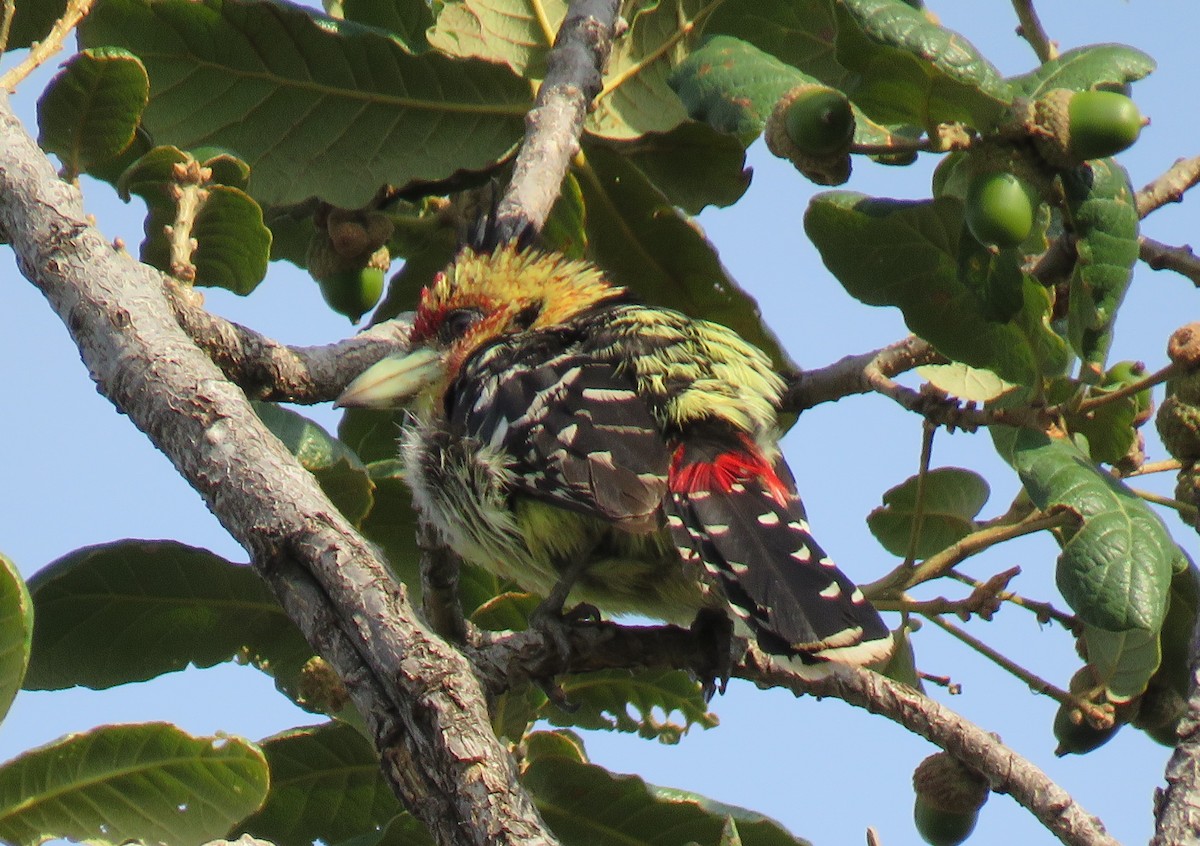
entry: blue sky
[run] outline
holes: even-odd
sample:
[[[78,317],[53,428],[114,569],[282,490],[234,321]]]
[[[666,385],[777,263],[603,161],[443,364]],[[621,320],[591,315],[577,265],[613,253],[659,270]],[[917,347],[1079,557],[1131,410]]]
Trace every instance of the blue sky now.
[[[245,556],[165,460],[93,387],[60,321],[14,268],[9,251],[0,251],[0,369],[11,409],[0,424],[9,459],[0,492],[0,547],[27,576],[78,546],[129,537],[178,539],[244,562]],[[735,683],[713,703],[722,726],[692,733],[676,747],[600,733],[584,738],[594,761],[660,784],[690,789],[771,815],[818,844],[861,843],[866,825],[875,825],[887,846],[918,842],[911,825],[911,770],[933,747],[893,724],[836,701],[801,700]],[[707,211],[700,219],[733,276],[758,298],[767,319],[798,364],[813,367],[884,345],[906,334],[897,311],[862,307],[845,294],[802,235],[801,218],[814,188],[756,144],[749,153],[755,176],[747,196],[731,209]],[[961,696],[930,692],[1039,764],[1124,842],[1146,841],[1152,833],[1151,794],[1161,782],[1168,751],[1130,729],[1090,756],[1054,759],[1050,724],[1055,706],[928,625],[916,637],[918,664],[927,672],[950,675],[964,687]],[[806,412],[784,443],[819,538],[852,577],[868,582],[895,564],[865,529],[864,519],[884,490],[916,472],[921,422],[878,396],[852,398]],[[249,669],[227,666],[178,674],[119,690],[21,694],[0,730],[0,759],[64,734],[103,723],[168,719],[197,734],[224,731],[256,739],[311,719],[276,694],[269,680]],[[1065,48],[1114,40],[1139,47],[1158,59],[1159,71],[1135,87],[1135,99],[1154,122],[1122,159],[1138,188],[1182,156],[1194,155],[1195,53],[1200,17],[1187,0],[1054,0],[1038,8],[1048,31]],[[328,343],[350,334],[348,323],[325,309],[314,282],[283,264],[245,301],[216,290],[207,295],[210,308],[290,344]],[[1165,339],[1174,328],[1198,316],[1200,297],[1187,279],[1140,266],[1118,326],[1113,359],[1141,359],[1153,370],[1165,364]],[[1007,606],[993,623],[971,623],[970,630],[1061,687],[1078,664],[1070,639],[1017,608]],[[946,25],[966,35],[1006,74],[1025,72],[1036,64],[1031,49],[1013,34],[1016,16],[1004,0],[931,3]],[[934,445],[933,466],[964,465],[985,475],[994,489],[984,517],[1002,512],[1018,487],[1014,474],[994,456],[987,435],[941,434]],[[1046,537],[1012,542],[962,568],[980,578],[1019,563],[1024,572],[1013,587],[1030,596],[1052,598],[1055,547]],[[972,844],[1049,843],[1054,841],[1030,815],[1005,796],[992,795]],[[859,161],[848,188],[883,196],[928,197],[933,156],[910,168],[892,168]],[[123,206],[105,186],[84,183],[87,205],[106,234],[136,245],[141,239],[140,206]],[[1188,243],[1196,231],[1195,199],[1157,212],[1145,224],[1146,233],[1169,244]],[[13,100],[33,133],[33,103],[48,71],[25,83]],[[1176,538],[1195,557],[1197,537],[1170,513],[1163,515]],[[327,407],[305,412],[332,428],[337,418]],[[1173,479],[1148,480],[1144,486],[1170,495]],[[1165,457],[1150,426],[1150,458]]]

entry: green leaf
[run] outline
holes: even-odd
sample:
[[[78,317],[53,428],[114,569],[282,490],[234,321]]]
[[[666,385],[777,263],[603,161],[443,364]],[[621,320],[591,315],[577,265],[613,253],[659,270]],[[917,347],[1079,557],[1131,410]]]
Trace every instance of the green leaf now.
[[[920,530],[914,549],[916,558],[926,558],[950,546],[975,530],[977,526],[975,519],[990,495],[990,488],[982,477],[971,471],[955,467],[944,467],[931,470],[926,474]],[[868,527],[884,547],[895,556],[903,557],[908,554],[917,513],[918,476],[913,476],[883,494],[883,505],[873,510],[867,517]]]
[[[717,35],[707,40],[702,47],[692,52],[671,74],[669,81],[693,119],[706,122],[719,131],[736,136],[746,146],[762,132],[775,103],[788,91],[801,84],[820,84],[817,80],[748,43],[728,35]]]
[[[776,821],[745,809],[720,803],[693,793],[650,785],[637,776],[614,774],[598,766],[560,757],[530,759],[522,775],[522,783],[531,793],[543,818],[563,843],[587,843],[596,846],[677,846],[684,843],[712,843],[720,840],[728,819],[734,820],[744,846],[796,846],[807,842],[790,834]]]
[[[837,59],[848,71],[859,75],[857,87],[846,90],[853,100],[875,119],[887,123],[911,123],[928,128],[940,123],[960,121],[982,131],[996,127],[1012,102],[1013,92],[997,71],[967,39],[928,20],[922,12],[896,0],[846,0],[835,5],[838,19]]]
[[[299,461],[303,467],[313,473],[323,490],[348,520],[357,526],[372,509],[374,485],[358,455],[345,444],[330,435],[316,423],[301,415],[272,403],[253,402],[256,412],[270,430]]]
[[[400,40],[411,53],[419,53],[430,49],[425,32],[435,23],[429,4],[424,2],[398,2],[394,0],[342,0],[342,9],[346,19],[366,25],[386,30]]]
[[[568,702],[576,707],[568,713],[548,701],[541,711],[541,716],[554,726],[635,733],[644,738],[653,738],[667,744],[676,744],[693,725],[710,728],[718,724],[718,718],[709,711],[699,683],[689,673],[674,670],[642,671],[606,670],[560,678],[559,682]],[[656,708],[664,717],[660,719],[656,714]]]
[[[606,73],[606,88],[595,100],[585,127],[588,132],[608,139],[621,140],[639,137],[648,132],[666,132],[680,125],[687,117],[682,104],[668,83],[675,58],[686,49],[695,27],[713,5],[707,0],[674,0],[643,4],[640,11],[630,20],[630,30],[614,42]]]
[[[542,229],[541,240],[546,249],[558,252],[572,259],[584,259],[587,245],[586,223],[586,208],[581,187],[574,174],[567,173],[561,186],[560,192]]]
[[[142,121],[157,143],[180,146],[217,145],[231,150],[253,168],[249,193],[261,203],[284,205],[315,195],[345,209],[364,206],[382,185],[442,179],[459,170],[487,170],[508,155],[523,133],[523,116],[531,100],[528,85],[504,69],[480,63],[460,62],[432,53],[413,57],[397,39],[380,30],[326,17],[297,6],[273,2],[106,0],[85,21],[79,33],[84,46],[112,45],[124,47],[142,59],[151,80],[151,96]]]
[[[762,321],[757,304],[729,277],[711,244],[643,175],[633,163],[611,150],[598,146],[586,147],[588,166],[575,173],[582,187],[588,210],[591,256],[617,283],[628,286],[643,300],[726,325],[770,356],[778,369],[788,369],[790,362],[778,341]]]
[[[34,41],[42,41],[50,31],[53,25],[66,11],[67,0],[24,0],[15,4],[15,13],[13,18],[6,49],[10,51],[30,46]]]
[[[53,78],[38,102],[39,145],[60,158],[66,178],[70,179],[118,156],[130,146],[149,97],[149,79],[141,61],[133,54],[118,48],[101,48],[82,52],[68,60],[63,70]]]
[[[30,659],[34,622],[33,603],[26,585],[12,561],[0,553],[0,720],[6,715],[17,692],[21,689]]]
[[[383,826],[403,810],[382,774],[379,761],[370,742],[347,724],[332,722],[321,725],[290,730],[262,741],[261,747],[270,771],[270,791],[260,810],[240,823],[235,830],[283,846],[311,846],[312,842],[336,843]]]
[[[734,135],[746,146],[762,132],[776,102],[791,89],[801,84],[824,84],[747,42],[729,36],[719,35],[711,38],[699,49],[693,52],[673,72],[668,80],[693,118],[705,122],[720,132]],[[884,127],[872,122],[863,111],[852,104],[855,118],[854,143],[884,146],[894,142],[895,136]]]
[[[1128,702],[1143,692],[1160,664],[1159,632],[1137,629],[1115,632],[1085,624],[1083,635],[1089,662],[1092,666],[1099,682],[1105,685],[1107,698],[1114,703]]]
[[[272,232],[264,224],[262,209],[238,185],[245,185],[248,171],[245,163],[229,154],[215,152],[201,163],[211,171],[211,184],[179,186],[174,167],[195,161],[194,156],[170,145],[161,145],[150,150],[126,169],[116,182],[118,193],[127,202],[134,193],[146,201],[148,212],[144,225],[146,237],[141,246],[141,259],[169,274],[172,264],[169,228],[177,222],[177,190],[199,191],[199,208],[190,230],[197,247],[190,258],[196,269],[195,285],[224,288],[240,295],[249,295],[265,277],[271,253]]]
[[[832,87],[842,89],[850,73],[838,62],[836,40],[838,24],[831,0],[725,0],[705,23],[705,32],[709,34],[721,33],[734,36],[757,47],[796,69]]]
[[[1051,384],[1046,396],[1049,403],[1063,403],[1068,409],[1063,417],[1069,432],[1084,437],[1092,460],[1098,463],[1116,464],[1128,454],[1138,436],[1134,424],[1138,416],[1141,401],[1137,395],[1109,402],[1081,413],[1073,409],[1076,396],[1080,388],[1079,382],[1073,379],[1061,379]],[[1118,380],[1111,382],[1106,377],[1105,384],[1090,388],[1089,398],[1097,398],[1123,387],[1127,382]]]
[[[99,844],[119,844],[131,840],[167,843],[200,843],[225,835],[234,823],[259,807],[267,792],[268,772],[262,753],[248,741],[231,737],[193,737],[168,724],[155,723],[139,725],[107,726],[72,735],[25,753],[0,768],[0,840],[21,846],[33,846],[54,837]]]
[[[1194,564],[1189,563],[1187,567],[1174,575],[1171,582],[1168,608],[1160,635],[1162,659],[1156,674],[1156,681],[1172,689],[1181,697],[1187,698],[1191,683],[1190,660],[1191,645],[1194,636],[1197,614],[1200,609],[1200,574]]]
[[[1068,318],[1068,333],[1072,346],[1086,364],[1085,377],[1093,381],[1102,373],[1112,338],[1112,327],[1132,276],[1132,270],[1139,254],[1139,221],[1133,191],[1126,171],[1112,159],[1091,161],[1062,176],[1066,197],[1066,213],[1076,238],[1077,259],[1071,279]]]
[[[1056,582],[1064,598],[1086,624],[1115,633],[1139,629],[1156,635],[1163,622],[1172,574],[1184,559],[1159,517],[1122,483],[1101,470],[1069,441],[1024,428],[1014,433],[992,432],[999,451],[1011,461],[1032,501],[1041,509],[1065,505],[1083,518],[1081,527],[1067,535],[1057,565]]]
[[[869,198],[858,193],[837,191],[814,196],[804,219],[805,230],[822,255],[823,262],[852,296],[869,305],[900,307],[909,328],[950,358],[974,367],[989,369],[1008,382],[1035,385],[1043,375],[1055,375],[1067,367],[1068,355],[1064,343],[1049,327],[1050,303],[1046,290],[1026,275],[1022,284],[1022,310],[1004,323],[991,319],[986,299],[975,279],[960,276],[959,241],[963,234],[962,203],[954,197],[912,202]]]
[[[697,214],[709,205],[724,207],[732,205],[744,194],[750,183],[751,173],[745,166],[745,151],[739,142],[705,124],[688,121],[666,134],[650,133],[632,142],[614,142],[604,145],[627,159],[674,205],[691,214]]]
[[[967,365],[955,362],[943,365],[926,365],[915,369],[918,374],[939,389],[959,399],[980,403],[988,402],[995,399],[1015,386],[988,370],[973,368]]]
[[[432,47],[450,56],[479,59],[508,66],[517,75],[538,79],[544,77],[546,57],[568,8],[565,0],[542,0],[536,3],[531,0],[443,0],[438,5],[435,24],[426,37]]]
[[[1087,90],[1101,85],[1121,86],[1144,78],[1156,68],[1156,64],[1150,56],[1134,48],[1118,44],[1102,44],[1082,47],[1070,50],[1043,64],[1030,73],[1008,79],[1010,85],[1022,95],[1034,100],[1052,89]]]
[[[98,689],[145,680],[192,665],[203,668],[238,658],[271,673],[281,684],[293,689],[303,663],[313,655],[311,648],[283,612],[262,580],[247,566],[234,565],[208,551],[168,541],[129,541],[82,548],[48,565],[31,579],[30,587],[36,612],[30,668],[24,683],[27,689],[61,689],[77,685]]]

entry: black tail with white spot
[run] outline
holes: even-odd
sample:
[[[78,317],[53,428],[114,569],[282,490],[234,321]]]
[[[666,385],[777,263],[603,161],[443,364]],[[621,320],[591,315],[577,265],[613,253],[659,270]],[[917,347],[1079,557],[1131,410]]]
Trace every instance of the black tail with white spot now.
[[[678,448],[672,469],[671,492],[665,504],[673,539],[683,558],[699,563],[720,582],[734,614],[750,628],[762,649],[770,654],[800,658],[804,662],[829,660],[858,665],[884,659],[892,649],[889,629],[855,584],[838,569],[813,538],[791,476],[781,460],[773,468],[749,442],[732,451],[723,443],[707,441]]]

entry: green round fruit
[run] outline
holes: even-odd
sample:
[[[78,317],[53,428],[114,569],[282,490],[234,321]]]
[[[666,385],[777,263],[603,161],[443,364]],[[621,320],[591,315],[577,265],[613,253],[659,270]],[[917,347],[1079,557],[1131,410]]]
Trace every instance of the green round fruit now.
[[[326,302],[333,310],[350,318],[351,322],[356,323],[363,315],[377,304],[383,292],[385,276],[384,270],[369,266],[364,268],[339,271],[319,280],[320,289]]]
[[[786,132],[798,150],[809,156],[822,157],[845,153],[851,144],[855,129],[855,120],[851,104],[841,92],[828,88],[815,88],[796,99],[788,107],[785,117]]]
[[[966,840],[974,829],[979,817],[978,811],[971,813],[959,813],[937,809],[926,802],[918,795],[915,801],[913,814],[915,826],[924,841],[932,846],[956,846]]]
[[[1068,107],[1070,139],[1070,151],[1076,159],[1085,160],[1108,157],[1127,149],[1136,141],[1145,122],[1136,105],[1128,96],[1111,91],[1094,90],[1078,92],[1071,98]]]
[[[1112,738],[1120,727],[1120,723],[1115,723],[1108,729],[1097,729],[1085,720],[1076,723],[1072,718],[1073,707],[1066,705],[1060,705],[1053,722],[1053,734],[1059,742],[1054,754],[1060,758],[1068,754],[1084,754],[1102,746]]]
[[[1030,199],[1029,193],[1017,177],[1010,173],[981,174],[973,180],[967,190],[965,217],[967,225],[973,236],[982,244],[1000,247],[1011,247],[1022,243],[1031,232],[1034,218],[1034,206]]]

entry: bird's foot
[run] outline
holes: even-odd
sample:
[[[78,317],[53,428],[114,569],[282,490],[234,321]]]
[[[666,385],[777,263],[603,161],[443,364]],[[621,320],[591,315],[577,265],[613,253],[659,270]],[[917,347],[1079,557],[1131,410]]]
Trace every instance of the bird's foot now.
[[[717,691],[724,693],[735,663],[735,650],[736,640],[733,633],[733,624],[728,615],[717,609],[706,608],[700,610],[690,628],[700,641],[703,663],[693,668],[700,681],[706,701],[711,699]]]

